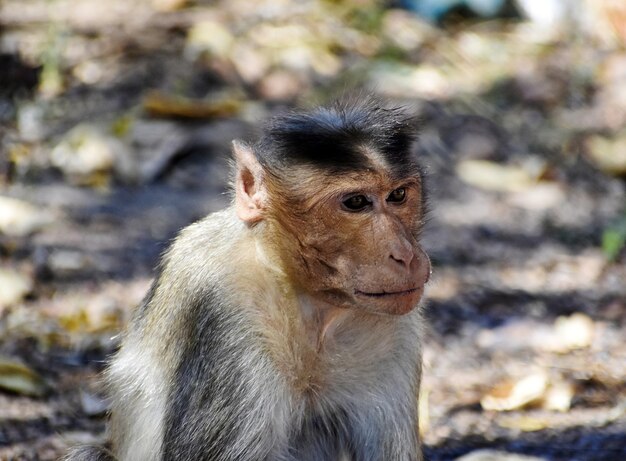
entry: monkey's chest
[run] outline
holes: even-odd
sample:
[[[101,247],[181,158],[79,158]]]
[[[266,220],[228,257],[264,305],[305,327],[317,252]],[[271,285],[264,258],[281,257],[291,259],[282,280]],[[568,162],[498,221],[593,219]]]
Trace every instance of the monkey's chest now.
[[[359,394],[371,394],[381,381],[385,381],[395,374],[402,375],[402,370],[397,367],[396,355],[396,344],[377,337],[377,341],[372,341],[372,335],[359,335],[352,332],[343,336],[336,335],[318,349],[307,343],[302,343],[286,348],[280,356],[274,357],[277,368],[284,376],[293,391],[311,405],[315,405],[320,401],[334,401],[360,398]]]

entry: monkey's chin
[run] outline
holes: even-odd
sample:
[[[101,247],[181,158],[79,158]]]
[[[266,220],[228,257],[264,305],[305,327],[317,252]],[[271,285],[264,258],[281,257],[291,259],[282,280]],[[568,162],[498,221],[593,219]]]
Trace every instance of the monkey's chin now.
[[[410,312],[417,307],[422,297],[424,291],[423,287],[418,287],[412,289],[387,293],[387,292],[370,293],[358,290],[355,291],[355,296],[365,308],[367,310],[374,313],[385,315],[404,315]]]

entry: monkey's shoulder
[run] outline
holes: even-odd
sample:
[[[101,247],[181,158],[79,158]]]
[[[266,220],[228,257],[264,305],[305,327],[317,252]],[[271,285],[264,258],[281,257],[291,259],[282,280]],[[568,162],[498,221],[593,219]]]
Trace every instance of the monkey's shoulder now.
[[[199,221],[190,225],[182,230],[164,254],[160,266],[162,272],[167,272],[169,279],[183,283],[198,280],[205,281],[210,280],[212,275],[224,272],[231,264],[233,256],[237,254],[247,232],[246,226],[237,217],[231,207],[221,211],[213,213]]]
[[[231,207],[221,211],[213,213],[181,230],[162,257],[153,283],[143,302],[136,312],[136,320],[148,317],[171,319],[173,315],[163,315],[163,313],[184,310],[200,299],[209,300],[218,297],[220,291],[224,291],[225,274],[231,271],[233,255],[239,252],[239,248],[247,232],[245,225],[239,221]]]
[[[246,226],[237,218],[233,209],[231,207],[212,213],[200,220],[182,229],[165,255],[165,259],[175,262],[182,257],[187,263],[195,261],[199,263],[204,262],[203,257],[220,257],[224,252],[228,252],[236,242],[238,237],[245,232]]]

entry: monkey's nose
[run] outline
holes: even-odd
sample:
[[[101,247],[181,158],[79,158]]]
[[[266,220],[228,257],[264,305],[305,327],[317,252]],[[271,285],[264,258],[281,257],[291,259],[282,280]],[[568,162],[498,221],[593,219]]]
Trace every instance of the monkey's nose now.
[[[408,269],[412,261],[415,256],[413,249],[409,242],[402,242],[398,241],[392,248],[390,254],[390,258],[399,264]]]

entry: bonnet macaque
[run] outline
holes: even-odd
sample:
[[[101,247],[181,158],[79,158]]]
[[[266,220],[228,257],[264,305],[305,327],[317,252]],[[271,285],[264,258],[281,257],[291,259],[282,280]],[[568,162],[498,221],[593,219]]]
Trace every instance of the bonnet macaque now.
[[[231,206],[184,229],[165,254],[152,288],[138,310],[106,374],[112,401],[110,426],[111,452],[99,447],[79,447],[67,456],[71,460],[153,461],[158,460],[255,461],[420,461],[417,407],[421,365],[420,342],[422,320],[418,306],[430,273],[430,261],[418,242],[424,219],[424,193],[421,173],[413,152],[415,125],[400,109],[383,107],[376,99],[348,101],[306,112],[295,112],[273,118],[256,145],[234,142],[234,200]]]

